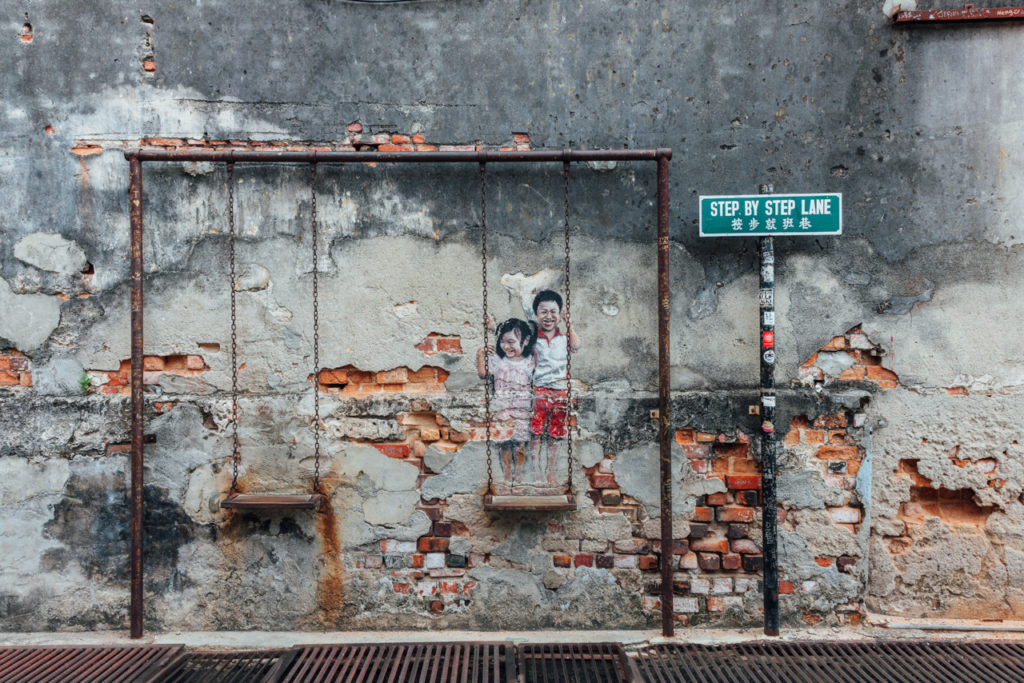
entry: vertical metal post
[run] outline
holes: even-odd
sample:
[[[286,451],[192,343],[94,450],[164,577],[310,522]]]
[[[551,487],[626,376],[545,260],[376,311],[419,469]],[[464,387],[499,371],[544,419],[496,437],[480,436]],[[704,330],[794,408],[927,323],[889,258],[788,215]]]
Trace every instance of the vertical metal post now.
[[[672,585],[674,552],[672,494],[672,483],[670,417],[670,340],[669,213],[668,156],[663,154],[657,160],[658,234],[658,284],[659,408],[658,421],[659,427],[661,502],[661,577],[662,581],[661,598],[662,630],[666,638],[674,635],[674,618]]]
[[[131,314],[131,434],[130,466],[131,470],[130,497],[130,635],[134,640],[143,636],[143,439],[144,417],[143,380],[143,332],[142,177],[141,162],[138,157],[130,157],[130,168],[129,209],[130,213],[130,292]]]
[[[775,345],[774,274],[774,237],[767,235],[759,238],[760,271],[759,307],[760,316],[760,396],[762,423],[761,446],[762,481],[762,517],[763,527],[762,546],[764,563],[763,578],[764,618],[764,634],[769,635],[779,635],[779,596],[777,554],[776,465],[775,413],[776,409],[776,398],[774,368],[776,357]],[[770,184],[759,186],[759,194],[770,194],[774,190]]]

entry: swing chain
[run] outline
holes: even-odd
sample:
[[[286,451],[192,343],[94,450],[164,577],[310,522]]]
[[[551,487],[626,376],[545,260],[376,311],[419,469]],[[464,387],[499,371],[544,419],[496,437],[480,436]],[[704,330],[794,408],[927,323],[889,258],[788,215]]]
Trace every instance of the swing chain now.
[[[481,219],[482,265],[483,315],[483,334],[485,378],[484,384],[485,398],[485,421],[486,457],[488,493],[493,493],[493,482],[491,440],[491,386],[490,359],[486,349],[489,339],[488,292],[487,263],[488,257],[487,242],[486,163],[481,161],[479,165],[481,196]]]
[[[237,331],[236,298],[236,237],[234,207],[234,162],[227,162],[229,240],[230,262],[230,297],[232,390],[232,480],[230,493],[236,492],[240,461],[240,449],[238,431],[239,408],[238,398]]]
[[[566,410],[565,417],[567,428],[566,432],[567,442],[567,459],[568,473],[567,490],[573,493],[573,434],[574,426],[571,365],[572,351],[569,347],[569,323],[567,323],[566,336],[567,349],[566,360]],[[564,239],[565,261],[564,269],[565,287],[565,311],[571,315],[570,252],[570,218],[569,214],[570,200],[569,194],[570,162],[566,159],[563,163],[564,213]]]
[[[314,493],[319,492],[321,460],[320,437],[319,382],[320,363],[319,358],[319,321],[318,298],[318,219],[316,186],[317,168],[314,161],[310,164],[311,180],[311,207],[312,256],[313,340],[313,368],[314,410],[314,468],[313,487]]]

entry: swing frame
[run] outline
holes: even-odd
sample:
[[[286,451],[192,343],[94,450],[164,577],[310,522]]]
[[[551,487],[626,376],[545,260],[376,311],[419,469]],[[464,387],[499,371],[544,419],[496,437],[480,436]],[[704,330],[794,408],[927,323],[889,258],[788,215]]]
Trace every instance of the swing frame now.
[[[413,152],[216,150],[202,149],[147,149],[125,150],[125,157],[129,164],[130,289],[131,363],[130,380],[131,392],[129,538],[130,572],[130,638],[142,639],[144,631],[143,549],[144,541],[143,519],[145,398],[143,384],[144,337],[143,188],[143,162],[223,162],[312,164],[321,163],[518,163],[628,161],[652,161],[657,165],[657,251],[658,366],[659,407],[657,416],[660,452],[661,543],[663,549],[673,547],[671,506],[672,498],[671,461],[669,328],[670,304],[669,267],[669,161],[673,155],[670,148],[628,150],[573,150]],[[672,554],[663,552],[660,557],[662,634],[667,638],[674,634],[672,583]]]

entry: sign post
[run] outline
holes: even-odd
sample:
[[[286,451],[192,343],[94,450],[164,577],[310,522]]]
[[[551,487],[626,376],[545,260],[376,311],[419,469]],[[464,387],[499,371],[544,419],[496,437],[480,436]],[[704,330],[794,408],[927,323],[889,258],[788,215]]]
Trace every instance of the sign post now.
[[[762,491],[762,526],[764,634],[774,636],[779,634],[779,590],[777,548],[776,452],[775,424],[776,398],[774,369],[776,360],[775,339],[775,275],[774,236],[837,235],[841,233],[841,194],[774,195],[770,184],[760,185],[758,195],[700,196],[700,237],[742,237],[755,235],[759,237],[759,272],[760,388]]]

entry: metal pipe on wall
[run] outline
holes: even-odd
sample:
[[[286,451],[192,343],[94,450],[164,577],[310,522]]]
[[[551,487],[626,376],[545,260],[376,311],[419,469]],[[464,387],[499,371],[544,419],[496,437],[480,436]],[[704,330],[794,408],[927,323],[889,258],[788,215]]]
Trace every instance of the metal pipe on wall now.
[[[657,195],[658,215],[658,278],[659,396],[658,428],[659,437],[661,493],[661,607],[663,636],[670,637],[674,634],[672,578],[672,568],[675,546],[673,533],[670,399],[670,309],[668,181],[668,158],[663,156],[658,159]]]
[[[130,186],[129,191],[130,237],[131,363],[131,424],[130,469],[131,473],[130,516],[130,638],[141,638],[143,633],[143,485],[143,437],[144,415],[143,374],[143,261],[142,164],[138,158],[130,158]]]

